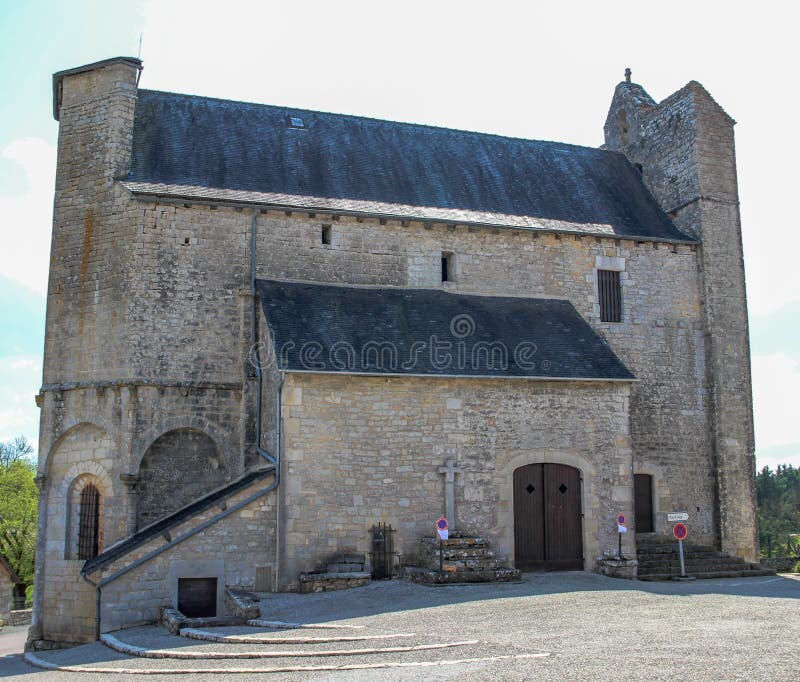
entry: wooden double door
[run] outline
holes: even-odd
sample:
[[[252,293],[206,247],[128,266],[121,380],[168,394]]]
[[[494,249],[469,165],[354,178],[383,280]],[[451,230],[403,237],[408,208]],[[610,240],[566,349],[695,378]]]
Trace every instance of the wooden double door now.
[[[565,465],[549,463],[525,465],[515,470],[513,476],[514,510],[515,566],[522,571],[582,570],[584,566],[582,534],[581,479],[579,470]]]

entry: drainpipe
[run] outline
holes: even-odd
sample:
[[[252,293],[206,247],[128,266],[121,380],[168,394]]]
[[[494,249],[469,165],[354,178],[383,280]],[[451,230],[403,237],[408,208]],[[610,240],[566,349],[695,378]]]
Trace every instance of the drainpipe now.
[[[251,362],[255,368],[257,379],[256,414],[256,450],[258,454],[276,467],[276,487],[280,474],[277,459],[262,448],[262,397],[263,375],[258,347],[257,320],[258,306],[258,300],[256,288],[256,276],[257,228],[259,209],[254,208],[252,213],[251,232],[251,270],[250,274],[251,296],[252,301],[251,310]],[[282,374],[278,392],[278,407],[280,407],[280,397],[283,381]],[[278,412],[277,419],[280,424],[280,416]]]
[[[251,268],[250,277],[252,304],[251,309],[251,360],[256,372],[258,386],[256,400],[257,423],[256,428],[256,452],[274,467],[274,480],[270,486],[194,529],[118,571],[97,583],[90,580],[82,571],[80,576],[95,589],[95,638],[99,641],[101,633],[101,611],[102,587],[114,581],[129,571],[148,561],[168,549],[258,498],[276,489],[280,481],[280,462],[282,446],[281,429],[281,409],[282,393],[285,376],[281,371],[276,396],[276,449],[274,457],[262,448],[262,398],[263,376],[257,345],[258,341],[256,325],[258,307],[256,285],[256,254],[258,209],[253,209],[251,228]],[[276,523],[276,569],[275,573],[277,582],[279,552],[278,531],[278,523]],[[280,504],[276,513],[277,518]]]
[[[285,372],[279,372],[279,378],[276,395],[275,416],[276,431],[275,438],[275,456],[271,455],[262,448],[262,399],[263,375],[258,347],[257,321],[258,309],[258,302],[256,284],[258,209],[253,207],[251,227],[251,269],[250,274],[251,296],[251,361],[255,368],[257,379],[256,420],[256,452],[275,466],[275,479],[270,489],[275,489],[279,486],[281,473],[282,439],[282,417],[281,412],[282,394],[285,378]],[[280,558],[280,526],[281,522],[280,509],[280,494],[276,498],[275,554],[273,586],[276,592],[279,584]]]

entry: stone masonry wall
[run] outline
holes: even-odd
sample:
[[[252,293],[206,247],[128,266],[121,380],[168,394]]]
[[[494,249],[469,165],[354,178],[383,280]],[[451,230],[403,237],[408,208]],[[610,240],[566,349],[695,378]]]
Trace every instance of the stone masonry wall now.
[[[259,276],[353,284],[388,284],[399,286],[439,287],[463,293],[568,298],[639,378],[631,393],[631,431],[637,473],[653,474],[658,513],[679,510],[692,512],[692,531],[705,542],[715,543],[715,479],[707,432],[708,398],[701,300],[697,277],[697,254],[692,246],[458,226],[344,218],[334,222],[327,216],[269,211],[259,217]],[[601,323],[597,296],[596,269],[620,269],[623,289],[623,323]],[[440,284],[440,253],[453,253],[454,281]],[[332,245],[321,245],[321,224],[332,224]],[[657,530],[666,535],[666,520],[659,516]],[[341,266],[344,253],[349,267]]]
[[[657,105],[640,106],[639,87],[621,83],[616,90],[606,126],[607,147],[621,151],[642,168],[643,179],[663,208],[670,212],[679,228],[703,242],[698,254],[698,275],[706,349],[705,371],[708,377],[710,410],[708,427],[712,454],[715,464],[721,549],[756,562],[758,557],[755,499],[755,466],[747,311],[733,129],[734,122],[698,83],[692,82]],[[627,124],[627,138],[621,135],[613,122],[624,119]]]
[[[602,550],[614,550],[616,539],[615,514],[633,515],[632,461],[628,428],[628,383],[359,377],[289,374],[284,391],[283,410],[285,442],[283,466],[281,539],[285,552],[281,575],[282,583],[296,582],[299,572],[315,569],[325,558],[338,552],[369,553],[370,527],[377,522],[390,523],[396,530],[396,549],[406,561],[415,551],[421,536],[432,535],[436,518],[444,513],[443,477],[436,472],[446,459],[454,459],[463,471],[456,476],[456,517],[450,527],[490,538],[497,553],[513,558],[513,470],[534,462],[557,462],[580,468],[583,479],[584,549],[588,569]]]
[[[249,247],[253,210],[213,204],[136,200],[117,182],[128,166],[135,99],[135,68],[118,64],[64,78],[56,189],[41,418],[40,465],[43,485],[34,629],[41,628],[46,594],[65,605],[50,615],[48,636],[67,638],[73,626],[68,611],[86,612],[91,590],[79,577],[79,563],[65,558],[67,503],[60,491],[74,479],[72,466],[94,462],[92,475],[104,480],[115,510],[102,530],[104,545],[133,532],[136,526],[136,480],[144,453],[158,437],[174,429],[195,429],[214,440],[232,478],[257,461],[254,455],[254,380],[247,359],[250,344]],[[360,285],[435,287],[466,293],[567,298],[609,343],[640,380],[630,388],[630,442],[635,472],[654,475],[657,511],[688,510],[692,515],[692,533],[697,542],[717,542],[714,462],[709,433],[711,400],[733,405],[720,391],[710,396],[708,379],[728,355],[704,342],[706,315],[701,301],[725,280],[701,280],[696,248],[608,238],[294,212],[258,210],[257,276]],[[724,452],[721,483],[725,529],[736,519],[750,524],[747,508],[734,506],[743,479],[735,468],[748,463],[741,446],[748,438],[746,418],[742,433],[728,431],[735,442]],[[625,317],[619,325],[599,321],[596,269],[621,270]],[[569,413],[567,397],[586,415],[590,395],[605,405],[607,397],[577,384],[558,388],[556,416]],[[736,296],[713,299],[711,307],[720,312],[716,329],[736,320]],[[704,204],[708,225],[728,223],[731,209]],[[441,252],[452,253],[453,282],[440,283]],[[276,442],[272,401],[265,411],[265,446]],[[733,372],[715,385],[729,392],[750,387]],[[574,461],[587,462],[581,432],[576,426]],[[499,389],[490,381],[467,392],[481,397]],[[275,368],[269,371],[265,395],[275,398]],[[322,225],[331,225],[331,245],[321,244]],[[436,438],[434,426],[407,439]],[[675,218],[680,226],[697,207],[689,206]],[[502,395],[509,413],[522,417],[507,394]],[[488,439],[495,422],[478,420]],[[290,475],[281,494],[295,496]],[[307,550],[298,545],[297,562],[307,561]],[[395,475],[399,488],[417,482]],[[730,423],[746,412],[729,409]],[[463,438],[478,437],[462,424]]]
[[[664,512],[678,509],[692,512],[693,532],[709,544],[717,541],[714,519],[715,481],[707,431],[708,406],[707,371],[696,251],[694,247],[598,237],[563,235],[392,220],[360,219],[319,214],[261,210],[258,215],[257,276],[361,285],[440,287],[464,293],[568,298],[639,378],[631,397],[631,429],[638,472],[654,475],[657,508]],[[245,265],[253,212],[229,207],[198,204],[141,202],[141,215],[158,223],[161,248],[186,248],[181,242],[197,238],[196,256],[206,270],[206,285],[212,289],[236,281]],[[205,309],[205,328],[223,330],[242,329],[238,336],[219,333],[203,348],[171,348],[169,371],[185,377],[208,356],[216,367],[230,367],[220,379],[233,377],[234,368],[247,371],[247,313],[233,299]],[[596,269],[620,269],[624,296],[624,320],[619,324],[599,322]],[[171,312],[173,323],[144,340],[139,348],[164,346],[173,329],[198,318],[192,306],[178,306]],[[440,284],[440,253],[453,253],[453,282]],[[331,225],[332,244],[321,244],[322,225]],[[218,360],[227,351],[227,362]]]
[[[225,586],[251,590],[255,588],[256,568],[267,567],[275,573],[275,516],[276,494],[268,493],[224,519],[122,576],[103,589],[102,631],[106,632],[139,624],[157,621],[162,607],[177,608],[177,582],[179,578],[214,577],[218,579],[217,615],[225,615],[223,591]],[[159,536],[119,560],[110,564],[91,576],[95,582],[130,564],[164,544],[164,539]],[[214,506],[171,531],[173,538],[220,513],[220,507]],[[272,483],[268,477],[225,500],[229,509]],[[93,607],[89,612],[93,633],[94,613]],[[80,628],[85,629],[89,622],[83,621]]]
[[[142,528],[196,500],[203,495],[224,485],[230,480],[225,458],[219,453],[213,440],[205,433],[189,429],[177,429],[160,436],[148,449],[141,463],[136,487],[138,500],[137,517],[137,527]]]

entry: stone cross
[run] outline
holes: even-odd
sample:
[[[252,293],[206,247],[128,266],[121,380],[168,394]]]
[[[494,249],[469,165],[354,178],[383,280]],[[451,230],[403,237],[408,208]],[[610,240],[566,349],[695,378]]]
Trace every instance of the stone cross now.
[[[438,467],[438,473],[444,475],[445,491],[445,517],[447,518],[451,531],[454,527],[455,521],[455,494],[454,490],[455,474],[460,473],[462,468],[455,466],[454,460],[447,459],[443,466]]]
[[[625,78],[627,83],[631,83],[631,78],[632,72],[630,68],[626,68],[625,71]]]

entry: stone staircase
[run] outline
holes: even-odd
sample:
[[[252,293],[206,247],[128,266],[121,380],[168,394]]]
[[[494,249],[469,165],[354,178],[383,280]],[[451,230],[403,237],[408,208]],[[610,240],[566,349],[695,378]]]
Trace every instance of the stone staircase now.
[[[453,532],[448,540],[442,541],[442,560],[440,569],[439,539],[431,537],[422,538],[414,566],[404,566],[403,576],[414,582],[429,584],[439,584],[519,581],[521,571],[508,567],[505,558],[496,558],[487,539]]]
[[[774,575],[776,571],[746,562],[740,558],[728,555],[708,546],[684,544],[684,563],[687,576],[699,579],[712,578],[733,578]],[[637,543],[638,579],[647,581],[668,580],[681,576],[678,542],[641,542]]]

